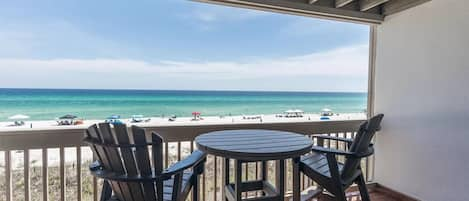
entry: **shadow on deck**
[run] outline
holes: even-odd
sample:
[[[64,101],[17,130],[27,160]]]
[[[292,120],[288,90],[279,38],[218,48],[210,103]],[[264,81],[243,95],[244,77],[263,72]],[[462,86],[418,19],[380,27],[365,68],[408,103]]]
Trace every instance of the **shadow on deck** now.
[[[369,187],[369,192],[371,201],[417,201],[417,200],[409,197],[402,194],[389,189],[378,185],[379,186],[374,186],[370,188]],[[359,191],[354,190],[347,193],[347,200],[350,201],[361,201],[360,195]],[[334,197],[324,194],[317,199],[312,199],[315,201],[335,201]]]

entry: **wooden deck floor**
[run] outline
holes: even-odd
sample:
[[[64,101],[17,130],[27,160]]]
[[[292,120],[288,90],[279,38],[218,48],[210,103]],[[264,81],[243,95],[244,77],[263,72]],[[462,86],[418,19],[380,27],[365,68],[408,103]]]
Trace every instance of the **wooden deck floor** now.
[[[368,189],[371,201],[420,201],[418,200],[378,184],[374,183],[375,184],[368,184]],[[302,192],[302,196],[301,200],[308,201],[335,201],[334,197],[324,192],[319,195],[316,193],[319,193],[314,186],[309,188]],[[347,196],[347,201],[361,201],[361,197],[359,192],[357,186],[353,186],[348,189],[346,194]],[[288,193],[286,201],[292,201],[292,195]]]
[[[395,192],[391,191],[387,189],[377,187],[379,188],[370,189],[370,197],[371,201],[415,201],[415,199],[412,199]],[[349,192],[347,193],[348,201],[361,201],[360,194],[358,191],[352,191],[354,192]],[[333,197],[326,195],[321,195],[317,201],[335,201]]]
[[[375,192],[371,192],[370,195],[371,201],[400,201],[403,200],[386,194],[385,193]],[[360,197],[359,192],[355,192],[347,194],[348,200],[349,201],[361,201]],[[317,199],[317,201],[334,201],[336,200],[332,197],[325,195],[324,195]]]

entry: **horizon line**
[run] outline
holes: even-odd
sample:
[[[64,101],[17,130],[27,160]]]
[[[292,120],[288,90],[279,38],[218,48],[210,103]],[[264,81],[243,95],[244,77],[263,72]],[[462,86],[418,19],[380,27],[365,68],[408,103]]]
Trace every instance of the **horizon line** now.
[[[112,88],[107,89],[105,88],[95,88],[91,89],[83,88],[41,88],[29,87],[25,88],[17,87],[0,87],[0,91],[5,89],[8,90],[45,90],[79,90],[102,91],[106,90],[109,91],[188,91],[211,92],[269,92],[292,93],[369,93],[366,91],[333,91],[335,90],[327,91],[319,91],[293,90],[289,91],[285,90],[249,90],[227,89],[147,89],[125,88],[120,89]]]

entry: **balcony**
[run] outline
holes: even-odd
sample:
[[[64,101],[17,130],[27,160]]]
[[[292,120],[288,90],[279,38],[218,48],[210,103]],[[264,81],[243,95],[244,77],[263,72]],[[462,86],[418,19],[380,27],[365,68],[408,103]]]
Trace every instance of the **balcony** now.
[[[421,200],[469,200],[467,172],[469,154],[467,128],[469,110],[468,103],[469,92],[460,86],[469,86],[467,62],[469,23],[468,1],[462,0],[445,1],[413,0],[377,0],[361,1],[351,0],[343,1],[321,0],[297,1],[275,0],[199,0],[205,2],[300,15],[341,20],[370,24],[370,44],[369,113],[386,113],[383,129],[376,137],[376,156],[363,161],[366,180],[371,183],[370,187],[384,185]],[[25,200],[99,200],[101,182],[91,177],[87,168],[92,158],[91,151],[81,143],[84,128],[60,128],[52,130],[29,129],[0,132],[0,201]],[[301,133],[305,135],[318,134],[336,135],[351,138],[360,120],[324,122],[257,124],[242,125],[234,124],[215,125],[163,126],[147,127],[148,131],[156,131],[165,137],[165,166],[172,164],[190,153],[194,148],[193,138],[199,134],[220,129],[259,128],[277,129]],[[221,194],[220,190],[221,158],[209,156],[200,191],[203,200],[220,200]],[[373,200],[407,200],[402,197],[394,199],[387,197],[380,188],[370,188]],[[244,166],[248,173],[243,178],[256,178],[258,165],[254,163]],[[314,182],[302,177],[302,189],[314,186]],[[344,149],[344,145],[326,141],[326,146]],[[363,11],[360,7],[363,2],[376,6]],[[359,200],[357,194],[351,189],[350,200]],[[286,181],[291,181],[291,174],[289,170]],[[291,183],[286,185],[291,191]]]
[[[55,129],[29,129],[0,132],[0,196],[0,200],[10,201],[15,200],[95,200],[99,200],[101,181],[94,178],[89,173],[88,166],[93,159],[91,150],[82,143],[85,126],[77,128],[67,127],[59,127]],[[362,120],[346,120],[342,121],[321,121],[278,123],[243,123],[221,124],[203,124],[145,127],[148,135],[152,130],[158,133],[165,139],[164,148],[164,166],[166,167],[182,159],[195,149],[194,138],[199,134],[217,130],[238,129],[271,129],[289,131],[306,135],[323,134],[342,137],[353,138],[355,131]],[[202,200],[222,200],[221,185],[222,157],[208,156],[206,169],[201,179],[200,195]],[[260,170],[258,163],[244,164],[243,170],[248,173],[242,176],[246,180],[251,180],[257,178]],[[367,181],[373,182],[373,159],[371,156],[362,162]],[[314,182],[302,175],[301,180],[301,188],[306,189],[314,186]],[[326,146],[345,150],[345,144],[332,141],[325,141]],[[275,166],[273,162],[268,162],[268,170],[269,180],[274,183],[274,176]],[[292,185],[292,171],[287,169],[286,182],[287,190],[291,191]],[[291,161],[287,161],[287,167],[291,167]]]

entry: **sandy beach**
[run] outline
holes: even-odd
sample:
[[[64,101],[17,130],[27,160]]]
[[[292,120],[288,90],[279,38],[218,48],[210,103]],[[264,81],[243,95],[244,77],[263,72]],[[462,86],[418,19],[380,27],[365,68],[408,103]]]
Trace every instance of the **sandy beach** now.
[[[320,120],[321,116],[318,114],[304,114],[303,117],[280,117],[275,114],[271,114],[265,115],[261,114],[257,115],[221,116],[202,116],[200,120],[193,120],[193,117],[178,117],[173,121],[169,121],[169,117],[144,117],[144,119],[150,119],[148,122],[132,123],[130,119],[121,119],[122,122],[128,125],[136,125],[144,127],[171,126],[198,125],[209,125],[232,124],[274,123],[302,122],[319,121],[350,120],[356,120],[365,119],[366,115],[363,113],[346,113],[344,114],[337,114],[330,116],[330,120]],[[68,129],[66,128],[75,129],[86,128],[92,124],[104,122],[104,120],[83,120],[83,124],[79,125],[66,125],[59,126],[55,120],[48,120],[46,121],[25,121],[24,126],[12,126],[14,122],[0,122],[0,132],[10,131],[25,130],[61,129]]]

